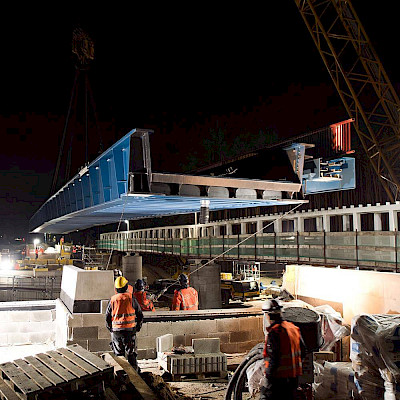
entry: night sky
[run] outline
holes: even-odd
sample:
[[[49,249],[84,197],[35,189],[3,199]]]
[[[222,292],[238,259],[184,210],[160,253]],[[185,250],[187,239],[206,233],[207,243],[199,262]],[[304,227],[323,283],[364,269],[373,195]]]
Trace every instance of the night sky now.
[[[49,196],[75,75],[74,61],[71,50],[72,30],[79,24],[95,42],[95,58],[88,73],[100,126],[97,130],[93,113],[89,108],[89,161],[94,160],[102,141],[104,150],[133,128],[154,128],[151,140],[153,170],[161,172],[180,172],[190,153],[201,154],[204,135],[212,128],[228,126],[232,132],[273,130],[280,139],[316,129],[347,118],[339,98],[293,0],[266,1],[264,7],[254,3],[226,8],[212,3],[185,3],[181,7],[169,5],[133,6],[133,10],[122,9],[101,10],[82,16],[68,17],[74,9],[56,18],[43,13],[20,15],[13,12],[0,26],[2,37],[2,80],[0,102],[0,131],[2,142],[0,149],[0,234],[10,237],[27,235],[29,218]],[[399,32],[395,2],[387,0],[376,2],[354,0],[353,4],[393,84],[398,92],[400,79],[397,43]],[[67,133],[67,147],[72,143],[71,175],[85,162],[84,131],[81,124],[84,107],[82,81]],[[73,132],[73,142],[68,139]]]

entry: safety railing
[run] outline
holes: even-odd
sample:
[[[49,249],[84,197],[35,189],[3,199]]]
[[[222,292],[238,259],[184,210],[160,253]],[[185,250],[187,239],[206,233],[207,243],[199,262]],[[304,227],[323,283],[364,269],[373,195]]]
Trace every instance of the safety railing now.
[[[125,252],[141,252],[160,253],[183,256],[189,258],[213,258],[219,256],[223,259],[248,260],[293,263],[306,263],[324,265],[338,265],[355,267],[382,268],[398,272],[399,255],[398,242],[398,232],[302,232],[280,233],[263,233],[252,235],[238,235],[191,238],[141,238],[113,240],[97,240],[97,248],[107,250],[115,250]]]

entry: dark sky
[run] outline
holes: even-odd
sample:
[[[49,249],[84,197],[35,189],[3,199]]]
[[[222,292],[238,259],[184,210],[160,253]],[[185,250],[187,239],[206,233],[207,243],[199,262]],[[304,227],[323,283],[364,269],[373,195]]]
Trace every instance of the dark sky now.
[[[224,7],[209,3],[197,3],[171,7],[171,2],[164,5],[138,6],[133,3],[133,9],[94,10],[85,16],[78,15],[79,10],[71,9],[64,15],[59,11],[50,18],[49,13],[15,14],[1,24],[2,44],[2,80],[0,102],[0,133],[3,140],[0,149],[0,217],[2,221],[0,232],[11,236],[26,235],[28,219],[48,197],[69,104],[75,72],[71,49],[72,30],[78,24],[89,33],[95,44],[95,59],[90,68],[89,74],[101,130],[96,130],[93,115],[89,116],[89,152],[92,160],[98,148],[101,134],[105,149],[133,128],[151,128],[155,131],[151,138],[153,167],[157,171],[179,170],[186,154],[198,150],[208,129],[227,121],[238,129],[257,129],[261,126],[271,128],[282,138],[328,125],[346,117],[337,94],[293,0],[265,1],[263,6],[253,4]],[[355,0],[354,5],[395,87],[399,88],[399,64],[396,45],[399,34],[395,2],[387,0],[378,2]],[[67,132],[74,131],[73,166],[85,163],[83,132],[72,121]],[[76,108],[82,117],[82,97],[78,97]]]

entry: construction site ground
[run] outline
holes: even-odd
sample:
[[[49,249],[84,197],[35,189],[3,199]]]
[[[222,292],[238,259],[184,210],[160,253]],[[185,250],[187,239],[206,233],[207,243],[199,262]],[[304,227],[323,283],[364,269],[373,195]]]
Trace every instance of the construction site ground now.
[[[199,400],[204,399],[210,399],[223,400],[224,398],[229,379],[238,365],[239,365],[246,353],[241,353],[239,354],[227,354],[228,360],[228,377],[223,379],[216,377],[207,377],[204,379],[198,379],[194,377],[183,377],[180,382],[173,382],[168,380],[168,375],[161,369],[158,366],[157,360],[140,360],[139,365],[142,372],[151,372],[151,373],[162,377],[176,394],[183,397]],[[244,392],[243,399],[249,398]]]

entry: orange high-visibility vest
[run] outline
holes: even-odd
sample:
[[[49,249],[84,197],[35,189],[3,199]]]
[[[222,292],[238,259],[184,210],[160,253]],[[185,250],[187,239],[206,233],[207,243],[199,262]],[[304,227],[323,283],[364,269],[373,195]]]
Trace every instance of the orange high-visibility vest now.
[[[199,306],[198,298],[198,294],[196,290],[191,287],[179,290],[175,290],[171,310],[175,311],[182,310],[198,310],[198,304]]]
[[[111,308],[112,330],[123,330],[129,328],[134,328],[136,325],[136,315],[135,310],[132,305],[132,297],[130,293],[127,292],[123,293],[118,293],[110,298]]]
[[[300,329],[289,321],[283,321],[282,322],[274,325],[269,329],[269,332],[274,331],[279,335],[280,345],[280,359],[278,368],[274,375],[275,378],[281,378],[296,377],[302,374],[302,367],[300,341],[301,339]],[[264,351],[264,357],[267,356],[266,350],[267,340],[268,336],[267,335]],[[265,362],[265,368],[267,369],[269,365],[268,358]]]
[[[153,303],[150,299],[147,298],[147,294],[146,291],[137,291],[139,292],[134,292],[133,294],[137,300],[143,312],[144,311],[150,311],[155,312],[155,309]]]

